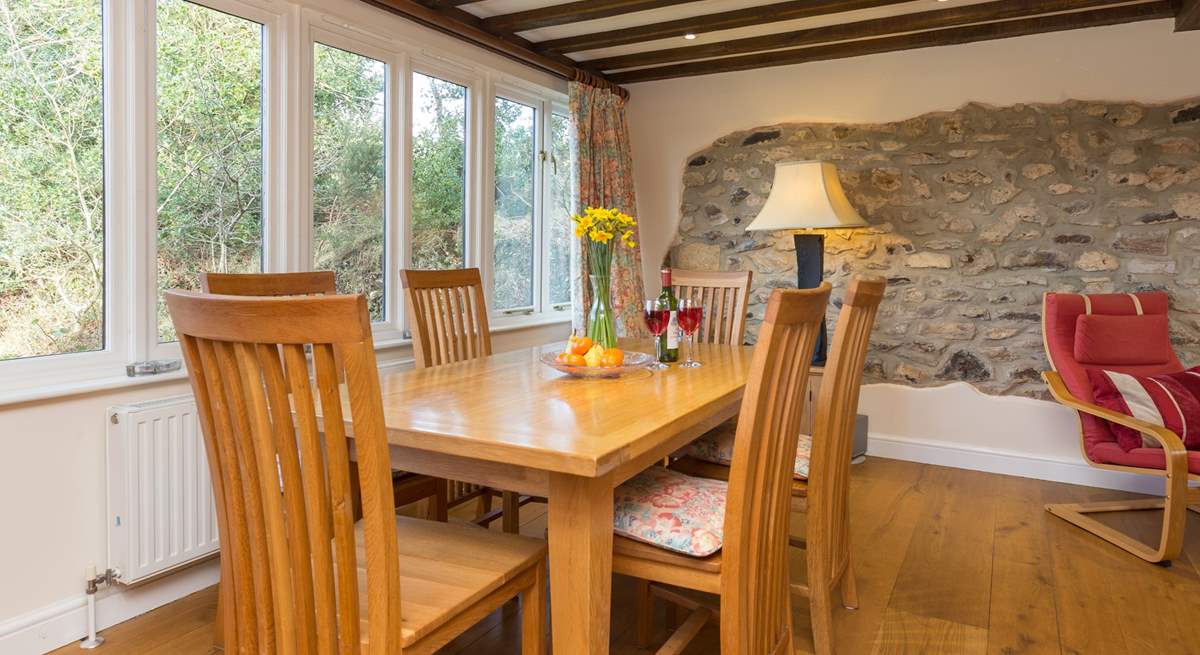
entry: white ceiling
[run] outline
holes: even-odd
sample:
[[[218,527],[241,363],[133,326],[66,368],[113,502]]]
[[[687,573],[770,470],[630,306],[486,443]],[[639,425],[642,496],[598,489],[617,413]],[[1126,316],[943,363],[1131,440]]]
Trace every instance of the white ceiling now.
[[[874,8],[697,34],[698,39],[690,40],[676,37],[572,53],[567,55],[578,61],[744,38],[872,19],[988,2],[993,0],[951,0],[945,3],[934,0],[915,0],[904,3]],[[525,31],[518,35],[535,42],[626,28],[757,6],[767,6],[783,0],[701,0],[701,1],[616,16]],[[485,0],[476,3],[463,5],[462,9],[482,18],[567,3],[574,0]]]

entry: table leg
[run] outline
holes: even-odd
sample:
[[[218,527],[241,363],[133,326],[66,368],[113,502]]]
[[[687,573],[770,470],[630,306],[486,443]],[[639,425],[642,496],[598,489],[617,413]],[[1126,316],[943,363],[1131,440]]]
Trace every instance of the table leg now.
[[[584,655],[603,655],[609,653],[610,617],[612,583],[613,505],[613,488],[610,476],[591,478],[562,474],[552,474],[549,481],[548,524],[553,652],[557,654]]]

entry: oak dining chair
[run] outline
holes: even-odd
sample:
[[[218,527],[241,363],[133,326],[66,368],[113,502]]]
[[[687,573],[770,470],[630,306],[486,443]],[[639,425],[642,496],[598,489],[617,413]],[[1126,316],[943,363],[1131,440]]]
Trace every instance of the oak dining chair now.
[[[671,269],[672,289],[678,299],[691,299],[703,308],[701,325],[697,331],[696,340],[701,343],[742,345],[744,338],[748,299],[752,281],[752,271],[731,272],[697,271],[681,269]]]
[[[206,293],[242,296],[280,296],[333,295],[337,293],[335,275],[333,271],[312,271],[308,272],[273,273],[200,273],[201,290]],[[431,501],[426,512],[427,518],[443,522],[447,520],[448,510],[448,494],[446,482],[438,478],[401,471],[393,471],[393,488],[394,502],[398,507],[428,499]],[[351,465],[351,476],[357,475],[356,468]],[[359,500],[355,498],[355,508],[360,507]]]
[[[640,647],[649,646],[652,599],[657,595],[692,612],[658,653],[680,653],[710,618],[719,618],[722,654],[792,653],[792,635],[787,553],[790,485],[792,478],[791,454],[795,452],[811,359],[831,288],[825,282],[819,288],[807,290],[775,290],[769,300],[742,401],[728,482],[691,476],[662,467],[648,469],[618,487],[615,493],[613,571],[637,578],[636,632]],[[719,595],[716,609],[704,601],[662,585]]]
[[[513,598],[522,597],[522,652],[532,655],[545,652],[544,576],[547,549],[539,540],[399,516],[395,512],[381,392],[365,296],[239,297],[172,291],[164,295],[187,363],[212,478],[223,561],[230,562],[230,601],[222,607],[227,652],[297,654],[362,652],[374,655],[431,653]],[[346,430],[354,431],[363,519],[355,522],[350,503],[352,483]],[[312,380],[306,348],[311,348]]]
[[[790,538],[791,545],[806,549],[807,584],[792,584],[792,592],[809,598],[816,653],[832,653],[832,593],[840,587],[843,606],[851,610],[858,607],[857,589],[851,559],[849,539],[849,483],[855,421],[871,331],[886,287],[886,280],[876,276],[861,276],[851,280],[844,298],[817,401],[813,435],[800,435],[793,470],[792,493],[796,510],[805,514],[805,539]],[[690,475],[727,480],[731,472],[729,466],[738,436],[726,430],[706,435],[672,463],[672,468]]]
[[[415,361],[418,368],[428,368],[470,360],[492,355],[492,344],[480,272],[477,268],[442,270],[424,270],[402,269],[399,274],[405,293],[406,309],[412,335]],[[491,506],[496,489],[455,481],[449,481],[448,505],[454,507],[478,498],[480,504],[476,522],[487,526],[497,518],[501,518],[503,531],[516,534],[519,530],[519,507],[537,499],[501,490],[502,507],[494,512]]]

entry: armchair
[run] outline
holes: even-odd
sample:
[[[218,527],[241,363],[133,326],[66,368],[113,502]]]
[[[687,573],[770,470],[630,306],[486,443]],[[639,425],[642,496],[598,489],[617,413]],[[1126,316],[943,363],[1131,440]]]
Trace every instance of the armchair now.
[[[1200,451],[1187,451],[1178,435],[1171,430],[1098,405],[1094,401],[1088,369],[1105,370],[1144,376],[1179,372],[1185,369],[1170,347],[1166,334],[1161,329],[1140,331],[1140,320],[1124,323],[1133,329],[1106,351],[1106,344],[1083,338],[1077,328],[1086,322],[1085,316],[1144,316],[1148,319],[1168,313],[1168,296],[1164,291],[1132,294],[1093,294],[1046,293],[1043,302],[1043,334],[1047,356],[1053,370],[1042,373],[1053,399],[1079,413],[1082,455],[1089,464],[1097,468],[1164,477],[1166,495],[1160,499],[1132,500],[1046,505],[1048,511],[1144,559],[1167,567],[1182,549],[1187,508],[1200,512],[1200,490],[1187,488],[1189,480],[1200,481]],[[1087,515],[1094,513],[1153,509],[1163,509],[1163,522],[1158,545],[1152,547]],[[1119,444],[1109,422],[1135,429],[1160,447],[1141,447],[1126,451]]]

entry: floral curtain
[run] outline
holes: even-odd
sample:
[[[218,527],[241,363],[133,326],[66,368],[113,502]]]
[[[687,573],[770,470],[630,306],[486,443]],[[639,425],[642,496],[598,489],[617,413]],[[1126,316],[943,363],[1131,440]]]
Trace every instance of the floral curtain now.
[[[576,131],[578,162],[578,207],[590,207],[616,208],[641,220],[636,214],[630,141],[624,98],[613,91],[573,80],[570,84],[570,112]],[[641,268],[640,234],[635,232],[634,239],[637,244],[634,248],[615,247],[612,271],[612,298],[618,336],[646,337],[642,314],[644,291]],[[572,299],[574,307],[573,323],[576,330],[582,330],[592,301],[587,273],[588,269],[587,254],[580,239],[574,239],[572,247]]]

